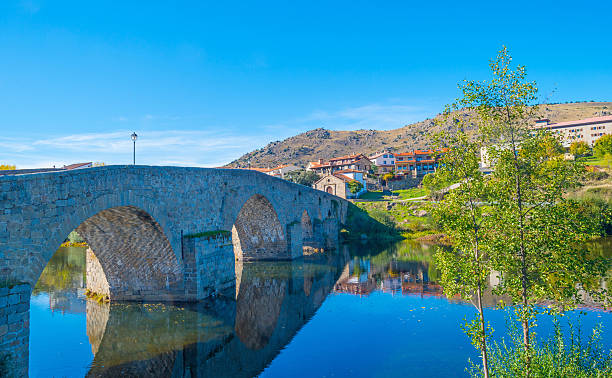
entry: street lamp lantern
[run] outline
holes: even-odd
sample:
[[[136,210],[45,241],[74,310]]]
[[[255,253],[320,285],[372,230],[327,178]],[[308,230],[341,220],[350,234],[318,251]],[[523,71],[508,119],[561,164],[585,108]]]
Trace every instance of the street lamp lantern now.
[[[133,134],[132,133],[131,138],[133,142],[133,165],[135,165],[135,144],[138,137],[138,136],[134,131]]]

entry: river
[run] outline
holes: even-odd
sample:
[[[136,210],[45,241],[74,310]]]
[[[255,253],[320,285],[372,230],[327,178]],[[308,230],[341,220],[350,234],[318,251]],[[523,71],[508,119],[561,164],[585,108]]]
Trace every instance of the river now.
[[[235,290],[198,304],[126,303],[101,304],[86,298],[85,249],[69,247],[59,249],[44,271],[30,298],[30,377],[133,376],[208,376],[317,377],[466,376],[467,359],[478,361],[478,354],[460,328],[464,318],[474,316],[474,307],[460,300],[446,298],[436,283],[437,273],[433,263],[434,246],[404,241],[383,250],[366,245],[344,246],[336,253],[306,257],[292,262],[256,262],[236,265],[237,282]],[[604,344],[612,346],[612,313],[588,308],[568,314],[570,318],[580,317],[584,329],[604,324]],[[486,315],[495,330],[494,335],[499,339],[505,332],[506,311],[492,308],[497,299],[487,295]],[[542,318],[538,328],[539,335],[551,330],[550,318]],[[610,239],[595,244],[601,252],[610,255]]]

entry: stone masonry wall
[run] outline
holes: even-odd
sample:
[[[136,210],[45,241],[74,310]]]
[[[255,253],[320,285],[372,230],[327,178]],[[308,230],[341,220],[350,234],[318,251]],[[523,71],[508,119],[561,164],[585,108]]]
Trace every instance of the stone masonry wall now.
[[[97,294],[110,297],[110,291],[108,282],[106,276],[98,259],[89,247],[86,252],[86,271],[87,289]]]
[[[186,237],[184,241],[183,251],[185,264],[185,283],[187,298],[189,300],[200,300],[229,289],[235,285],[234,256],[234,252],[231,235],[224,234],[220,234],[201,237]]]
[[[5,354],[9,354],[9,376],[20,377],[26,377],[28,373],[29,347],[29,319],[30,297],[30,286],[27,284],[21,284],[10,288],[5,287],[0,289],[0,355]]]
[[[252,211],[245,219],[243,231],[260,229],[246,237],[256,236],[246,243],[260,250],[269,245],[277,245],[276,254],[255,254],[256,258],[286,259],[294,257],[293,246],[287,243],[287,226],[300,221],[305,210],[310,214],[313,224],[331,218],[336,222],[342,222],[346,215],[347,202],[323,192],[253,171],[234,169],[218,169],[134,166],[105,166],[69,171],[0,176],[0,280],[10,279],[34,285],[50,258],[71,231],[77,228],[95,253],[106,275],[112,296],[114,282],[123,283],[122,291],[128,294],[125,299],[142,299],[143,295],[159,293],[166,289],[184,291],[182,274],[184,267],[181,254],[182,235],[218,230],[231,230],[238,220],[240,212],[248,201],[254,198],[258,204],[266,203],[270,206],[253,206],[252,210],[262,210],[266,208],[271,211]],[[138,251],[135,255],[124,255],[130,251]],[[323,235],[315,235],[316,240]]]

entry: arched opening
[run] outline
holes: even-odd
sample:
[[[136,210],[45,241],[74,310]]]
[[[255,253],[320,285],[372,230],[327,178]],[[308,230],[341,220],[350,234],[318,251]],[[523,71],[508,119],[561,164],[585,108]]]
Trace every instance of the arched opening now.
[[[334,192],[333,187],[329,186],[328,186],[326,190],[326,192],[330,194],[334,194]]]
[[[236,260],[244,261],[266,259],[283,257],[287,255],[287,244],[284,232],[277,214],[272,205],[263,195],[253,195],[244,204],[239,212],[232,228],[232,240]]]
[[[111,300],[172,300],[183,293],[183,282],[182,271],[168,240],[160,226],[148,213],[134,206],[122,206],[104,210],[89,218],[76,228],[77,233],[86,241],[89,247],[87,264],[88,288],[95,292],[103,292],[107,290]],[[107,284],[108,288],[103,287]]]
[[[110,300],[165,301],[184,293],[182,272],[176,257],[160,225],[145,210],[132,206],[121,206],[103,210],[88,218],[72,231],[48,262],[33,289],[30,301],[30,324],[23,329],[32,335],[29,342],[30,374],[34,376],[62,375],[47,352],[57,347],[56,340],[71,340],[59,349],[58,354],[70,352],[71,358],[62,360],[62,368],[86,375],[88,365],[99,352],[100,343],[104,336],[110,309],[109,304],[104,302],[107,296]],[[96,293],[88,299],[87,292]]]
[[[161,227],[146,211],[133,206],[120,206],[103,210],[85,220],[72,231],[47,264],[37,283],[37,287],[44,285],[44,280],[53,279],[54,271],[59,266],[66,266],[62,259],[73,261],[81,258],[87,263],[82,280],[90,291],[106,296],[113,300],[171,300],[183,293],[183,282],[182,271],[170,244]]]

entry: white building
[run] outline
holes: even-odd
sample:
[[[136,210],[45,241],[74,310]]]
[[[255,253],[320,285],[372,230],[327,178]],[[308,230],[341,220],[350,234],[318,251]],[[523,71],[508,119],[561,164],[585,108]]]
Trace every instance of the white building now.
[[[378,173],[384,173],[393,171],[395,166],[395,155],[388,151],[384,151],[386,152],[381,152],[373,155],[369,157],[373,164],[378,167]]]
[[[535,127],[549,129],[554,134],[560,135],[562,139],[562,143],[564,147],[569,147],[573,142],[580,141],[585,141],[591,148],[602,135],[612,134],[612,116],[601,116],[572,121],[554,123],[550,123],[550,119],[541,119],[536,121]]]

